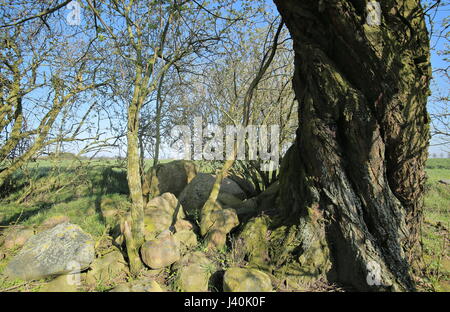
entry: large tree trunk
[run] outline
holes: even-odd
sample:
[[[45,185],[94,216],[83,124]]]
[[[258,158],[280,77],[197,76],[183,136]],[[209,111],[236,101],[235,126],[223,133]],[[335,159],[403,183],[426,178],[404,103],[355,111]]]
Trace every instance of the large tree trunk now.
[[[308,268],[304,274],[324,273],[329,279],[359,290],[414,290],[414,283],[411,274],[411,262],[415,255],[421,216],[425,174],[424,169],[429,137],[429,120],[426,108],[430,77],[429,46],[428,36],[419,1],[407,0],[381,0],[382,23],[379,27],[366,24],[366,0],[274,0],[294,40],[295,61],[294,87],[299,106],[299,126],[296,143],[287,154],[281,169],[281,192],[282,214],[292,220],[295,215],[299,246],[292,250],[300,265]]]

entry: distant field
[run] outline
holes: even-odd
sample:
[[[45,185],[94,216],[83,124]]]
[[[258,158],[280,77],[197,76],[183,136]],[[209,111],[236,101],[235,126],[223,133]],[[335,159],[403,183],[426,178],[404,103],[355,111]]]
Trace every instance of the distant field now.
[[[450,291],[450,247],[449,243],[450,237],[450,185],[445,185],[437,181],[442,180],[450,180],[450,159],[428,159],[426,168],[427,176],[424,217],[423,234],[422,238],[423,242],[424,258],[426,269],[425,273],[429,278],[432,285],[436,291]]]

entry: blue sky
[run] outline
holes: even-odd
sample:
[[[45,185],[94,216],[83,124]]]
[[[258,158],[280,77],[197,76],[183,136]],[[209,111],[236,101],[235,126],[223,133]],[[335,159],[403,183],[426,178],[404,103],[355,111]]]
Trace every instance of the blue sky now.
[[[449,56],[440,55],[438,51],[449,50],[448,43],[448,33],[447,38],[439,37],[439,31],[442,27],[443,20],[449,18],[450,14],[450,5],[445,8],[441,7],[437,10],[433,12],[433,17],[435,24],[434,29],[435,27],[434,33],[431,34],[431,63],[433,71],[439,68],[445,68],[449,66],[449,62],[445,60]],[[437,94],[438,92],[449,95],[449,81],[441,76],[434,72],[431,87],[432,94]],[[436,139],[431,139],[429,150],[430,154],[436,154],[439,156],[443,153],[447,158],[447,153],[450,152],[450,146],[433,146],[439,143]],[[428,103],[428,109],[430,113],[436,112],[436,106],[433,102],[432,97],[430,97]],[[427,22],[428,29],[431,30],[431,28],[428,19]],[[444,105],[446,104],[440,103]]]

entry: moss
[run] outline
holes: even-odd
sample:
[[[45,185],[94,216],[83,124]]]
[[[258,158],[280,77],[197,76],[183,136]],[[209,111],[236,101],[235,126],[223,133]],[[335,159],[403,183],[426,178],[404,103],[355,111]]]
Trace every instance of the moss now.
[[[245,254],[248,259],[249,263],[257,266],[257,267],[266,265],[269,259],[269,249],[267,237],[268,237],[268,225],[270,221],[269,217],[265,216],[260,216],[252,219],[245,225],[239,237],[243,242],[243,246]]]

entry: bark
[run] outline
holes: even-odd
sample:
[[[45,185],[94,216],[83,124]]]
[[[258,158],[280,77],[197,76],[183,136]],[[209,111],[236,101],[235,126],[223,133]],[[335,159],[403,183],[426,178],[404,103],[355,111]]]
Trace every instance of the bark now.
[[[139,254],[139,249],[144,241],[144,201],[143,197],[140,170],[139,147],[138,131],[139,123],[139,114],[142,101],[141,80],[140,81],[141,73],[138,69],[136,76],[136,84],[134,88],[134,92],[133,99],[128,108],[127,143],[127,179],[132,203],[131,208],[131,224],[125,224],[124,227],[128,229],[125,233],[127,253],[132,274],[137,275],[143,267]]]
[[[160,195],[159,188],[159,183],[157,175],[157,169],[159,162],[159,153],[161,142],[161,122],[162,108],[163,102],[162,95],[165,73],[163,73],[160,78],[157,91],[156,105],[155,120],[156,131],[155,136],[155,149],[153,162],[148,180],[149,186],[147,191],[149,195],[153,198]]]
[[[281,213],[292,220],[295,215],[298,245],[292,253],[299,259],[298,264],[308,264],[309,273],[316,274],[327,268],[324,261],[332,265],[324,273],[329,279],[360,290],[414,290],[414,285],[411,273],[411,262],[415,254],[423,202],[424,172],[429,136],[429,121],[426,105],[429,88],[430,72],[428,36],[419,0],[381,1],[382,23],[379,27],[366,25],[366,1],[350,0],[274,0],[293,38],[295,54],[294,90],[299,104],[299,124],[296,143],[285,158],[281,170]],[[374,267],[379,267],[379,282],[370,282]]]

